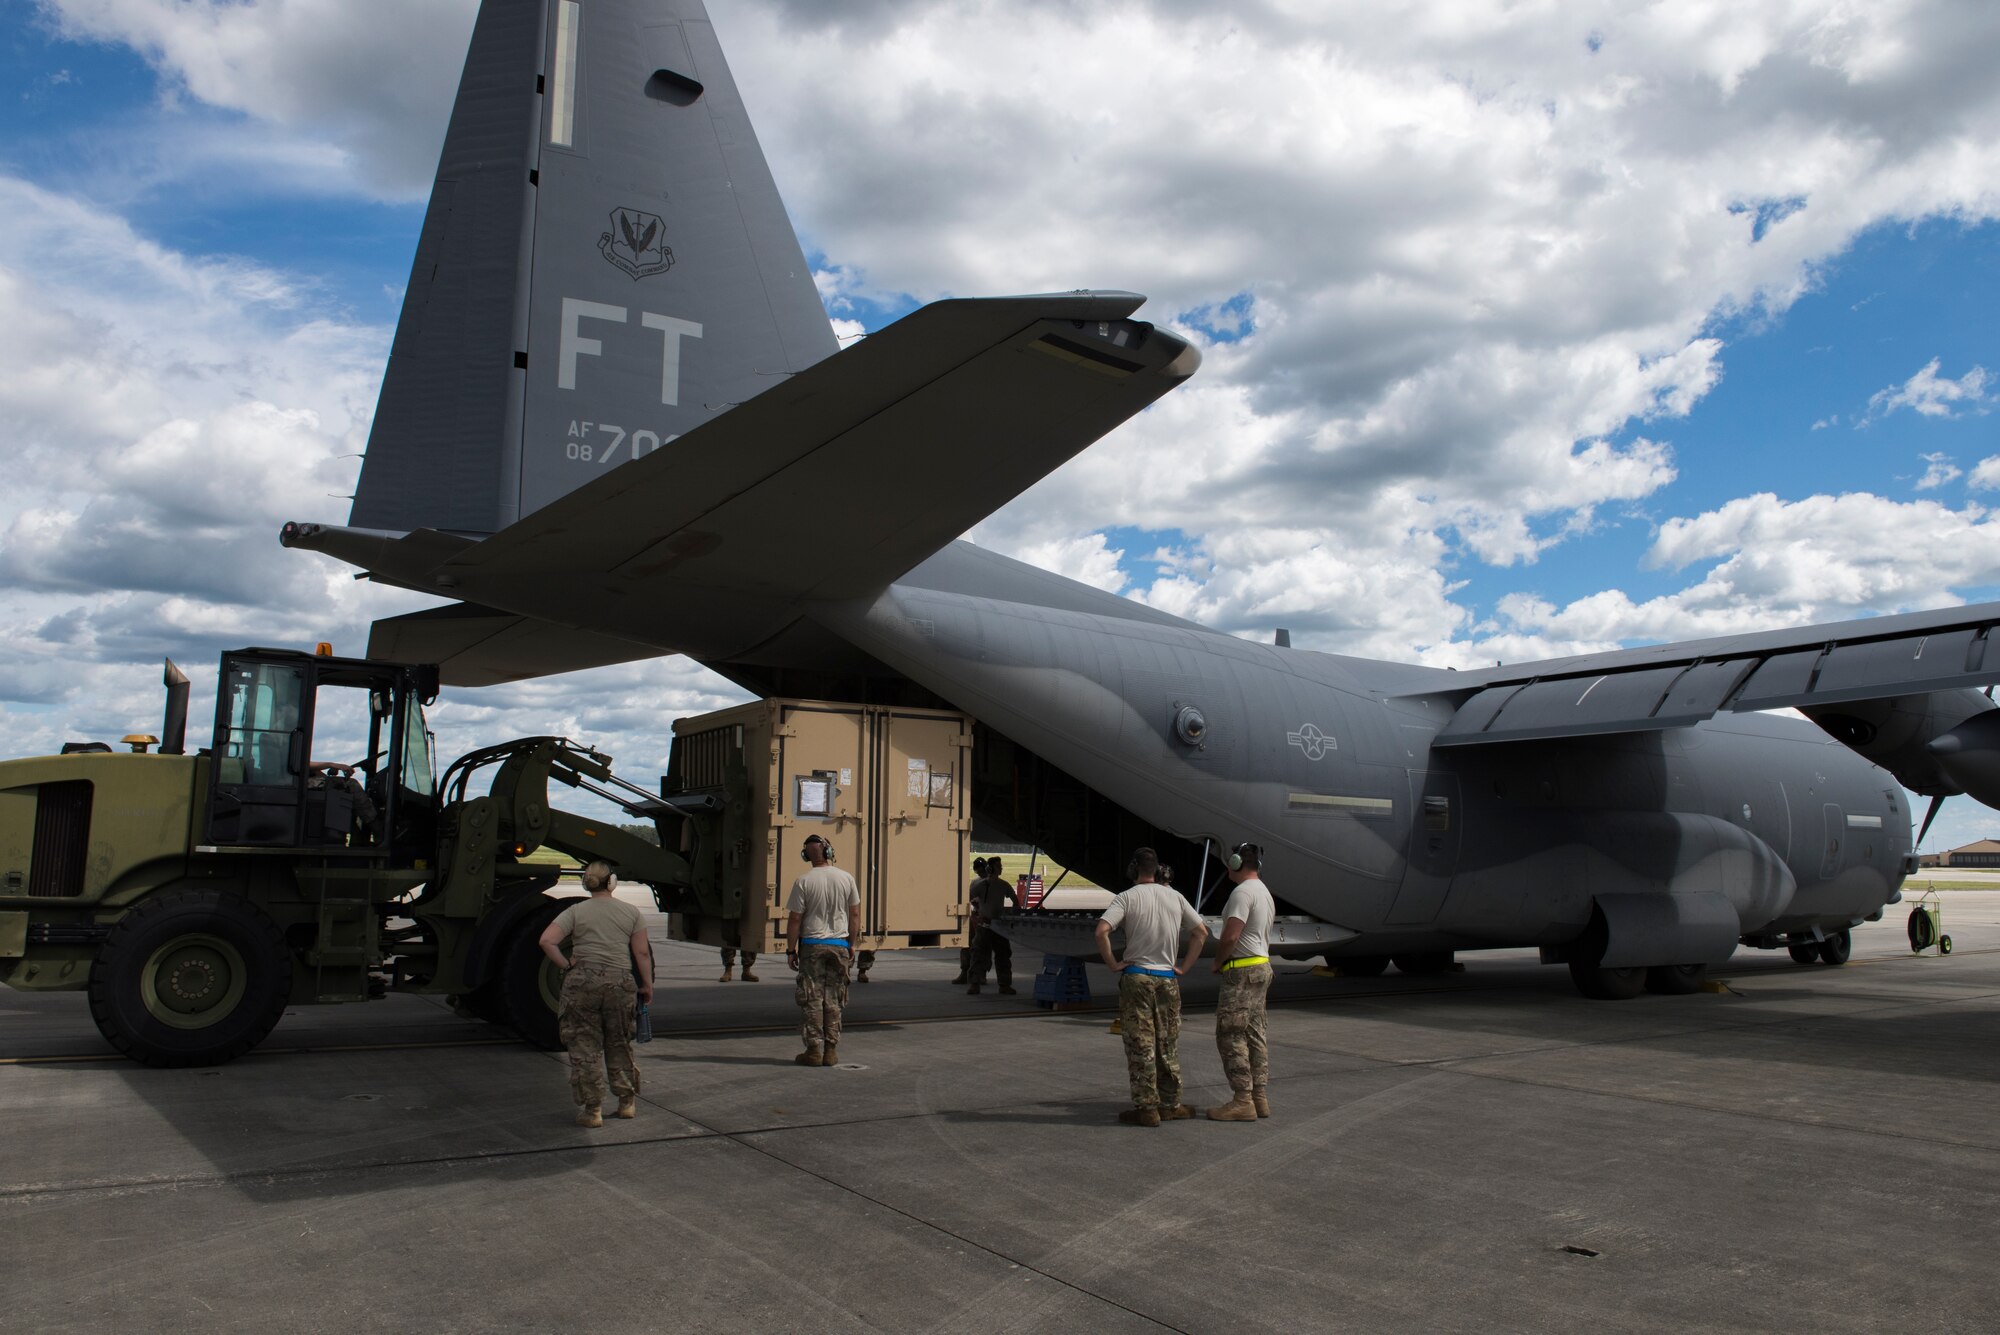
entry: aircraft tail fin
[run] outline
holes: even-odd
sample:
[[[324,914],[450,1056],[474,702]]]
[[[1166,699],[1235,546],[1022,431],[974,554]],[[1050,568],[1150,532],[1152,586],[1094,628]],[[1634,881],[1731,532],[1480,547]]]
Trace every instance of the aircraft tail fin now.
[[[363,529],[481,534],[497,532],[603,474],[604,467],[641,457],[837,350],[812,277],[700,0],[485,0],[475,27],[385,377],[349,523]]]

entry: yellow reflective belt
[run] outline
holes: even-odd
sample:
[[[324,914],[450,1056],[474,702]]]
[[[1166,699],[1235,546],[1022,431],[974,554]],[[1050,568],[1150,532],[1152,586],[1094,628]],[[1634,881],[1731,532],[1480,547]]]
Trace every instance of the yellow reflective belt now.
[[[1258,956],[1256,957],[1244,957],[1233,959],[1225,963],[1223,967],[1225,971],[1236,968],[1268,963],[1268,956]]]

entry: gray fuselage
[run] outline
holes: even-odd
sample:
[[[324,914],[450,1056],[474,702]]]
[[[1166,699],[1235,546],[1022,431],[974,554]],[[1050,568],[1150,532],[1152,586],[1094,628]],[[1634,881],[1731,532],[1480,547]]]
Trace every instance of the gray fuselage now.
[[[1896,780],[1800,718],[1739,714],[1688,728],[1434,752],[1430,743],[1465,693],[1456,673],[1253,643],[1168,618],[1102,613],[1085,605],[1095,590],[1060,608],[904,583],[870,604],[826,617],[829,628],[1130,813],[1196,844],[1253,841],[1266,846],[1266,878],[1287,906],[1358,934],[1341,949],[1376,953],[1564,943],[1584,931],[1599,895],[1726,895],[1744,937],[1850,925],[1878,911],[1900,883],[1911,842],[1908,808]],[[1177,725],[1191,708],[1200,715],[1199,741],[1188,741]]]

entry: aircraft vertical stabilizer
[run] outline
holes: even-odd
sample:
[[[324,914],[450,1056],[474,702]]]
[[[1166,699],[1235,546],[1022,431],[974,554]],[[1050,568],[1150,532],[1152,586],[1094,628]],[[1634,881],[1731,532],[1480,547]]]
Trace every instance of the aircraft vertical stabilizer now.
[[[350,516],[352,527],[399,532],[425,528],[475,535],[496,532],[621,464],[645,455],[837,350],[805,260],[700,0],[485,0],[475,27]]]

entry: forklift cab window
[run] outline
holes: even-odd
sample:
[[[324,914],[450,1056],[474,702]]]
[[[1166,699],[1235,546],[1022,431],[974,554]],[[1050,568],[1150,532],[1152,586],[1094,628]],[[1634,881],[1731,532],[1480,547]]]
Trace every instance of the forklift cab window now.
[[[291,787],[295,782],[303,742],[300,730],[303,673],[297,668],[271,664],[245,664],[232,667],[225,688],[228,693],[228,720],[217,761],[221,783],[254,787]]]
[[[421,705],[412,697],[405,712],[405,727],[401,757],[402,767],[400,785],[404,792],[425,797],[432,795],[435,786],[434,773],[435,769],[430,737]]]

